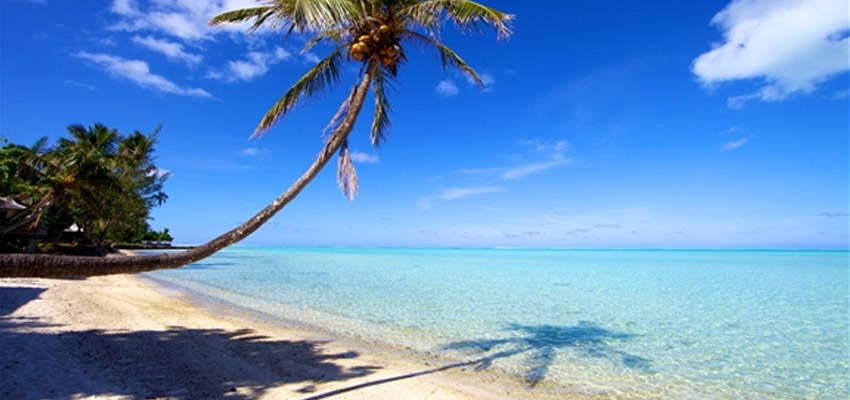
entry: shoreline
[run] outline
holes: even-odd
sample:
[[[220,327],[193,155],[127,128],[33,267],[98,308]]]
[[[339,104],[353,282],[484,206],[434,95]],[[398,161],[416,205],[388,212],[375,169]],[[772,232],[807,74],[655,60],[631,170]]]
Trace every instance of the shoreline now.
[[[409,399],[482,399],[546,398],[544,394],[523,393],[493,380],[486,374],[473,374],[464,371],[474,367],[467,364],[443,365],[382,352],[321,333],[270,324],[226,311],[219,315],[192,301],[191,296],[158,284],[148,278],[131,275],[113,275],[80,280],[0,279],[0,357],[4,373],[0,381],[0,397],[25,399],[46,398],[191,398],[360,399],[404,398]]]

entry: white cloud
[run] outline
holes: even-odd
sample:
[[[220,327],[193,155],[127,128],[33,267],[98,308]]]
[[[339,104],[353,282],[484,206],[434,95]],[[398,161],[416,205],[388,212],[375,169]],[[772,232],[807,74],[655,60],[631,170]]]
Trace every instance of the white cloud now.
[[[455,83],[451,79],[447,79],[439,82],[435,89],[438,94],[448,97],[457,95],[459,93],[459,89]]]
[[[355,162],[362,163],[369,163],[373,164],[379,162],[379,155],[372,155],[365,153],[357,151],[353,151],[350,155],[351,159]]]
[[[239,151],[239,154],[243,156],[256,156],[260,154],[260,150],[257,148],[250,147],[252,148],[246,148]]]
[[[721,147],[721,151],[726,151],[738,149],[748,142],[750,140],[747,138],[742,138],[737,140],[725,142]]]
[[[539,139],[535,139],[531,140],[525,140],[520,142],[520,144],[526,146],[531,147],[534,151],[539,152],[550,152],[560,154],[567,150],[569,147],[569,142],[565,140],[557,140],[553,142],[545,142]]]
[[[210,78],[221,80],[230,83],[238,81],[249,81],[263,75],[269,70],[270,66],[290,58],[291,54],[278,46],[274,51],[268,52],[249,52],[245,60],[229,61],[227,72],[212,72],[207,75]]]
[[[262,160],[272,152],[268,149],[262,149],[254,147],[249,147],[239,150],[237,153],[238,155],[246,157],[251,157],[256,158]]]
[[[482,195],[492,193],[502,192],[505,189],[495,186],[478,186],[476,187],[456,187],[443,190],[431,196],[423,197],[419,198],[417,202],[417,208],[425,210],[430,209],[437,201],[447,201]]]
[[[112,12],[117,14],[126,16],[130,16],[138,14],[138,8],[135,0],[114,0],[111,9]]]
[[[724,42],[694,60],[692,69],[703,84],[710,85],[726,81],[748,79],[763,79],[765,83],[756,93],[730,97],[728,104],[732,107],[740,107],[749,100],[779,101],[794,93],[808,93],[813,91],[819,83],[850,68],[850,39],[846,36],[850,25],[848,15],[848,4],[846,0],[734,0],[710,21],[724,30]]]
[[[151,73],[149,66],[146,62],[137,60],[129,60],[119,57],[106,54],[94,54],[82,51],[76,54],[77,57],[87,60],[106,70],[113,76],[129,80],[139,86],[156,90],[168,93],[198,97],[211,97],[211,94],[204,90],[199,88],[189,88],[181,87],[170,81],[162,76]]]
[[[724,136],[737,133],[742,131],[742,129],[736,126],[732,126],[726,130],[719,133],[720,136]]]
[[[485,186],[481,187],[451,188],[438,192],[434,197],[443,200],[451,200],[491,193],[501,192],[504,189],[494,186]]]
[[[556,157],[549,161],[526,164],[511,168],[506,171],[502,174],[502,179],[509,180],[518,179],[529,175],[542,172],[555,167],[568,164],[572,162],[571,160],[559,157]]]
[[[96,88],[92,85],[68,79],[63,82],[65,83],[74,86],[90,90],[95,90]]]
[[[569,143],[565,140],[557,140],[553,142],[546,142],[538,139],[521,141],[521,145],[531,147],[534,152],[541,153],[548,153],[549,159],[544,161],[529,163],[509,168],[502,173],[502,179],[507,180],[519,179],[532,174],[540,173],[552,168],[563,165],[570,164],[572,160],[564,157],[564,153],[569,149]]]
[[[302,54],[303,59],[308,63],[313,64],[319,63],[321,60],[317,55],[311,52],[306,52]]]
[[[143,37],[135,36],[132,39],[133,42],[149,49],[160,53],[164,55],[169,59],[185,63],[190,66],[195,66],[202,60],[202,56],[185,52],[181,44],[162,39],[157,39],[152,36]]]
[[[257,6],[257,2],[253,0],[151,0],[147,1],[125,0],[114,0],[110,10],[121,19],[113,25],[113,29],[133,32],[140,31],[150,31],[186,40],[199,40],[208,39],[220,32],[245,32],[249,25],[245,23],[229,25],[218,27],[211,27],[207,24],[213,17],[223,12],[235,9],[253,7]]]
[[[817,214],[818,216],[829,217],[847,217],[849,213],[845,212],[822,212]]]

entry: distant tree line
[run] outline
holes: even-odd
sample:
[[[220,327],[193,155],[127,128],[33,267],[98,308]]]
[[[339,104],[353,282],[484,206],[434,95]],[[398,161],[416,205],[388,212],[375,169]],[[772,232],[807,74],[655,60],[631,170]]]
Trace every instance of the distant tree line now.
[[[16,202],[27,209],[0,211],[0,251],[9,252],[21,251],[36,238],[40,252],[72,248],[79,252],[103,252],[113,244],[152,241],[162,242],[172,240],[167,229],[161,232],[152,231],[148,223],[152,208],[163,204],[167,198],[162,186],[170,174],[155,167],[153,154],[159,128],[149,135],[136,131],[126,136],[104,125],[97,123],[87,128],[77,124],[67,127],[69,137],[60,138],[54,146],[48,146],[47,138],[43,137],[30,146],[6,142],[0,149],[0,196],[9,203]]]

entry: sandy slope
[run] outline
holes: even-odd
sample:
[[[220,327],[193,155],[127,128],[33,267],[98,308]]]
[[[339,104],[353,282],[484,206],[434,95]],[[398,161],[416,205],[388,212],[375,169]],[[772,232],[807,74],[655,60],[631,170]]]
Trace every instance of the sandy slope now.
[[[511,393],[480,381],[457,381],[460,368],[430,373],[434,366],[412,364],[312,334],[244,320],[231,320],[202,311],[176,296],[165,296],[137,277],[121,275],[78,280],[0,279],[0,399],[72,398],[166,398],[199,399],[228,398],[315,399],[444,399],[517,398],[520,393]]]

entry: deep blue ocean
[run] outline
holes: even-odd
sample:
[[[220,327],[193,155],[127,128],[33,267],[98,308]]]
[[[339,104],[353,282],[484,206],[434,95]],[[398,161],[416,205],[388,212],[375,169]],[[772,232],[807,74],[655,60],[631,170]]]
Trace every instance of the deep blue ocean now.
[[[627,398],[730,399],[850,399],[850,252],[764,251],[432,249],[370,249],[234,247],[187,267],[144,274],[148,278],[197,296],[255,311],[270,322],[298,325],[392,349],[444,359],[446,363],[478,359],[478,371],[518,378],[529,390],[606,395]]]

